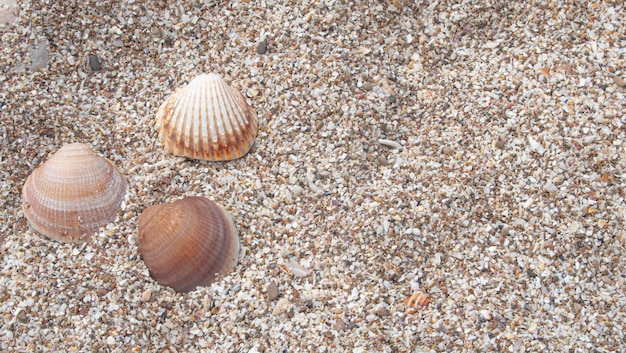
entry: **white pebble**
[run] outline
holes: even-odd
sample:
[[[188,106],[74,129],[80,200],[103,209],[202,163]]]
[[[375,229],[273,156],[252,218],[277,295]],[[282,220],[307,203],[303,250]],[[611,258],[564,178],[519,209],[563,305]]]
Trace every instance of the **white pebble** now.
[[[545,184],[544,189],[548,192],[553,192],[557,191],[557,187],[551,182],[550,181]]]
[[[402,145],[394,141],[386,139],[379,139],[379,143],[386,146],[391,148],[392,149],[401,149],[402,147]]]

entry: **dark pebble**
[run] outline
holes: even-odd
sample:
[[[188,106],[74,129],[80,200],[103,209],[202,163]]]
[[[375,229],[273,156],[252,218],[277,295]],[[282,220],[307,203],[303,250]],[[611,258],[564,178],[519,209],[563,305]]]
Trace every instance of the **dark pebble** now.
[[[273,301],[271,300],[275,300],[278,296],[278,289],[277,284],[273,281],[267,285],[267,292],[268,300]]]
[[[259,43],[257,46],[257,50],[258,54],[262,54],[261,55],[266,53],[268,48],[267,39],[262,40],[264,41],[259,42]]]
[[[97,56],[92,54],[89,54],[87,58],[87,63],[92,70],[96,72],[101,70],[101,65],[99,60]]]

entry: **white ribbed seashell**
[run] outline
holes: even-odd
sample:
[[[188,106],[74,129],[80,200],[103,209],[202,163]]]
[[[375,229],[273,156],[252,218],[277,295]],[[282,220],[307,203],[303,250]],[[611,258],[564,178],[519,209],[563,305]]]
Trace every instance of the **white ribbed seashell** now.
[[[196,159],[215,161],[231,160],[242,157],[249,151],[257,134],[258,124],[256,115],[246,102],[242,94],[231,87],[217,74],[204,74],[196,77],[185,87],[172,94],[159,108],[156,114],[156,128],[166,153]]]
[[[73,143],[64,146],[45,162],[35,169],[27,179],[22,189],[22,206],[26,217],[34,229],[48,237],[63,242],[85,242],[101,227],[112,221],[119,210],[127,188],[127,182],[117,168],[107,159],[98,155],[85,144]]]

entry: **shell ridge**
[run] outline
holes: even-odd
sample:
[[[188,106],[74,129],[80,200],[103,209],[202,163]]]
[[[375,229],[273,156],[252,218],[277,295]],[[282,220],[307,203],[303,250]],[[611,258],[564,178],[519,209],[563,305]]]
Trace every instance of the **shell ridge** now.
[[[88,240],[95,231],[113,220],[119,209],[126,191],[126,181],[111,162],[97,154],[85,144],[69,144],[64,146],[34,170],[27,179],[22,191],[22,205],[26,217],[37,232],[56,240],[64,242],[80,242]]]
[[[208,107],[206,99],[203,99],[206,94],[207,86],[208,85],[204,84],[201,91],[201,94],[198,95],[199,104],[197,124],[198,124],[197,131],[196,142],[196,146],[198,146],[197,156],[203,156],[206,152],[207,147],[205,143],[206,139],[208,135]]]
[[[206,142],[209,147],[209,153],[205,156],[210,159],[212,155],[218,157],[221,153],[219,142],[220,138],[219,132],[221,123],[219,118],[221,113],[221,106],[219,88],[216,81],[214,79],[211,87],[209,100],[210,98],[211,114],[207,117],[211,125],[210,131],[210,135],[207,139]]]
[[[163,104],[157,112],[157,125],[160,129],[159,136],[166,153],[188,157],[213,161],[237,159],[248,153],[254,141],[258,128],[255,115],[240,92],[228,85],[219,75],[211,73],[206,75],[200,75],[195,78],[184,88],[166,99],[174,107],[168,110]]]
[[[224,274],[237,265],[232,253],[238,252],[239,246],[238,236],[230,215],[221,206],[210,200],[203,197],[192,196],[181,199],[169,204],[150,206],[140,215],[138,244],[142,257],[152,277],[161,284],[172,287],[178,292],[187,292],[193,290],[198,286],[207,286],[215,279],[217,273]]]
[[[231,106],[236,110],[231,113],[230,119],[230,123],[232,134],[238,142],[235,146],[240,144],[245,145],[246,139],[244,138],[244,134],[248,129],[245,123],[244,119],[245,115],[244,110],[245,106],[243,106],[237,96],[238,92],[233,89],[230,90]]]

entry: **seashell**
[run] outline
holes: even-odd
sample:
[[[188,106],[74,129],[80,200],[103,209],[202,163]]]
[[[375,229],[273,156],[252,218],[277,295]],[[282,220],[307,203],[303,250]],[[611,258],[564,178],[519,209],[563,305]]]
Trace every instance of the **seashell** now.
[[[27,179],[22,189],[22,206],[26,217],[37,232],[58,241],[80,243],[87,241],[100,228],[113,220],[120,208],[127,189],[127,182],[117,168],[107,159],[98,155],[86,145],[81,143],[72,143],[64,146],[45,162],[35,169]]]
[[[162,284],[173,288],[178,292],[190,292],[198,286],[207,286],[214,280],[217,274],[225,275],[236,265],[239,253],[239,239],[231,215],[223,208],[214,202],[203,197],[187,197],[168,204],[153,205],[142,212],[139,218],[139,231],[138,240],[139,250],[152,278]]]
[[[418,310],[422,308],[426,308],[430,303],[430,296],[420,291],[416,291],[414,294],[404,300],[404,303],[409,314],[413,314]]]
[[[250,150],[258,130],[258,123],[256,115],[246,102],[241,93],[227,85],[225,81],[217,74],[204,74],[196,77],[185,87],[170,96],[159,108],[156,114],[156,128],[166,153],[196,159],[215,161],[231,160],[242,157]]]
[[[310,269],[301,265],[300,264],[293,261],[290,261],[284,264],[280,264],[280,267],[287,273],[296,277],[305,277],[310,273]]]

